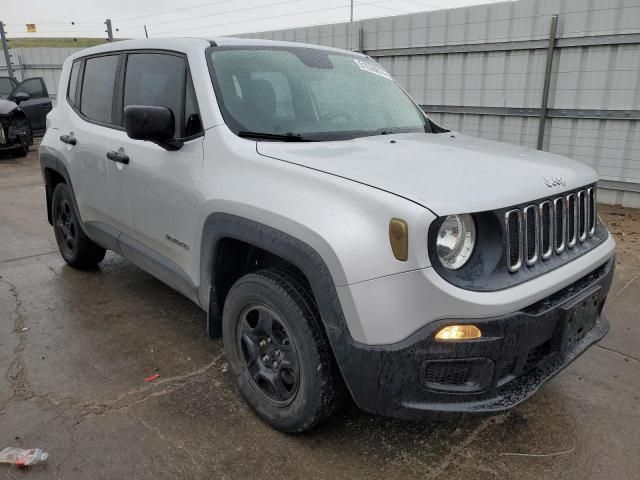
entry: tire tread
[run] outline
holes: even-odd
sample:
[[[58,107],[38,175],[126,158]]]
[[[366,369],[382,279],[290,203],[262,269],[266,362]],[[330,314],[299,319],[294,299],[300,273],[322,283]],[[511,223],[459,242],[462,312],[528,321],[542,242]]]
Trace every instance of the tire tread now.
[[[249,273],[238,280],[229,293],[228,299],[232,297],[237,286],[247,282],[255,282],[261,285],[267,284],[271,290],[275,292],[290,309],[297,312],[300,318],[307,319],[301,327],[305,329],[315,344],[317,351],[314,356],[318,367],[320,386],[320,395],[317,399],[311,415],[292,426],[286,427],[279,425],[272,425],[281,430],[290,433],[301,433],[314,427],[333,414],[340,402],[340,390],[341,378],[313,298],[303,280],[291,272],[280,268],[269,268]]]
[[[106,253],[105,249],[96,244],[86,236],[81,226],[77,230],[78,240],[77,238],[78,246],[76,252],[71,256],[66,256],[63,254],[64,261],[72,267],[77,269],[84,270],[95,268],[104,258]],[[54,206],[57,198],[61,196],[67,196],[71,200],[71,191],[65,183],[59,183],[55,188],[51,199],[52,205],[52,211],[54,211]],[[80,226],[80,219],[74,207],[74,203],[72,200],[71,204],[76,221]]]

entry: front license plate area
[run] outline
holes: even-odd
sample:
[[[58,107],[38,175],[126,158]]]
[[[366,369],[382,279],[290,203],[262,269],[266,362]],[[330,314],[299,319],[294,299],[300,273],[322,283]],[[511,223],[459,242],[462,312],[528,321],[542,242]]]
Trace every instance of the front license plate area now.
[[[598,293],[601,287],[596,287],[586,292],[563,307],[565,322],[565,335],[564,350],[570,350],[574,345],[582,340],[588,332],[592,330],[598,318],[599,298]]]

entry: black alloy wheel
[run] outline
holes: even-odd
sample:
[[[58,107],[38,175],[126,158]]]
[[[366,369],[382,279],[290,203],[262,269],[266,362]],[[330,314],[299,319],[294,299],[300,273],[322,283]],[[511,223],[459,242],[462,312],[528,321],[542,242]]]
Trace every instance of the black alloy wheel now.
[[[75,268],[84,270],[96,267],[105,257],[106,250],[93,242],[83,231],[80,219],[75,210],[72,192],[66,184],[60,182],[54,189],[51,200],[51,207],[52,223],[56,239],[60,252],[66,263]]]
[[[222,322],[223,341],[230,369],[244,398],[251,407],[266,423],[284,432],[294,433],[306,431],[330,416],[343,402],[343,384],[308,283],[298,273],[278,268],[269,268],[245,274],[235,282],[226,296]]]
[[[242,360],[249,373],[255,388],[263,394],[268,401],[277,406],[282,406],[290,403],[297,393],[299,382],[299,361],[297,351],[278,315],[268,306],[261,304],[249,305],[242,313],[240,320],[237,324],[237,330],[236,339]]]
[[[61,198],[54,206],[53,218],[54,220],[54,229],[57,242],[63,256],[72,256],[75,250],[77,239],[77,235],[78,227],[70,204],[67,198]]]

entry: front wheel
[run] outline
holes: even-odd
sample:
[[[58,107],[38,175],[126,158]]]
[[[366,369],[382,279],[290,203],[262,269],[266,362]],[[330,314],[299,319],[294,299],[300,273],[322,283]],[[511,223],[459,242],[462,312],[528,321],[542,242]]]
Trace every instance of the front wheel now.
[[[223,317],[223,338],[228,361],[242,394],[253,409],[266,423],[279,430],[292,433],[308,430],[333,413],[337,403],[337,384],[339,377],[333,357],[321,326],[319,316],[306,287],[296,277],[282,270],[268,269],[242,276],[232,287],[225,302]]]

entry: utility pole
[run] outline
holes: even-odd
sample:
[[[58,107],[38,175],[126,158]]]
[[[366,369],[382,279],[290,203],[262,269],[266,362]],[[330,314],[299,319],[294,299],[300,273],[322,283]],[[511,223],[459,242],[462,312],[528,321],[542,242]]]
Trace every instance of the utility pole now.
[[[2,21],[0,21],[0,36],[6,64],[7,66],[8,75],[11,79],[15,80],[11,60],[11,56],[9,50],[8,44],[4,28],[4,25]]]
[[[107,41],[112,42],[113,40],[113,35],[111,19],[106,19],[105,23],[107,30],[106,29],[107,37]]]
[[[550,86],[550,82],[553,64],[554,51],[556,42],[556,37],[558,18],[558,14],[551,17],[550,31],[547,51],[546,66],[545,71],[542,98],[542,102],[540,112],[540,116],[538,132],[537,149],[539,150],[543,150],[544,144],[544,138],[546,121],[548,113],[548,101]]]
[[[353,27],[354,7],[354,0],[350,0],[350,13],[349,34],[349,49],[353,49]]]

